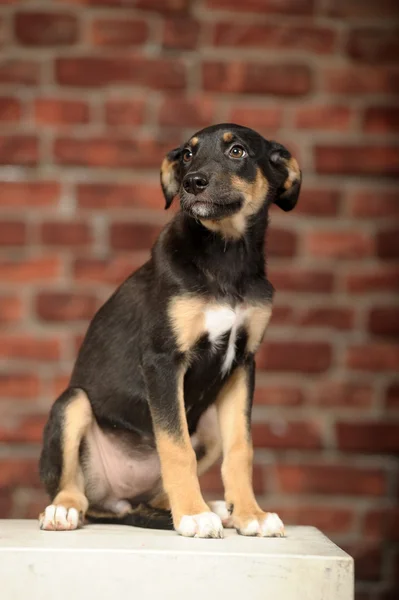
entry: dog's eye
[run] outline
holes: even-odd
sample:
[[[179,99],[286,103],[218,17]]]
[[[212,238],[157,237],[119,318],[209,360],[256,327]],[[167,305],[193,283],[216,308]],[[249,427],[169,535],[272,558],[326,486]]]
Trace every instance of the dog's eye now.
[[[232,158],[238,159],[243,158],[246,156],[246,152],[244,148],[242,146],[238,145],[234,145],[229,151],[229,156]]]
[[[193,154],[191,150],[187,148],[183,151],[183,153],[182,157],[184,162],[189,162],[192,160]]]

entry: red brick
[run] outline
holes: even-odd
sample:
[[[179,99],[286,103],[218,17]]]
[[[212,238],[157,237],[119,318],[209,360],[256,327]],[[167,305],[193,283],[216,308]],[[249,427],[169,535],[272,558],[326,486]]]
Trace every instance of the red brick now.
[[[13,499],[12,490],[7,491],[3,490],[0,497],[0,518],[3,519],[11,518],[12,516]]]
[[[43,415],[31,415],[29,416],[16,418],[12,419],[11,424],[7,426],[7,420],[3,419],[0,425],[0,441],[5,444],[22,443],[42,443],[43,429],[47,419],[47,417]]]
[[[0,122],[12,122],[19,121],[22,113],[20,101],[15,98],[11,97],[0,97]]]
[[[0,136],[0,165],[10,165],[33,166],[37,164],[39,159],[39,153],[38,138],[33,135],[16,134],[7,136],[6,135]]]
[[[149,30],[146,20],[141,19],[123,18],[111,18],[109,17],[105,19],[101,18],[93,20],[91,27],[91,41],[94,46],[135,46],[144,44],[148,40]]]
[[[373,240],[368,234],[355,231],[318,231],[314,232],[309,232],[305,237],[305,246],[308,253],[320,258],[348,259],[365,257],[373,254],[374,245]]]
[[[125,11],[129,8],[152,11],[168,14],[169,13],[176,13],[187,12],[189,5],[189,0],[134,0],[134,4],[133,6],[131,0],[123,0],[68,0],[72,4],[95,7],[123,8]],[[65,2],[65,0],[56,0],[59,2]]]
[[[349,368],[375,372],[390,370],[395,370],[399,369],[399,345],[386,343],[369,343],[354,345],[348,348],[346,356],[346,364]]]
[[[323,293],[332,292],[334,285],[334,273],[327,270],[316,270],[300,268],[275,268],[269,270],[268,276],[276,290],[296,292],[313,293]]]
[[[399,289],[399,268],[394,265],[393,266],[380,264],[376,267],[371,267],[364,269],[359,269],[358,272],[349,274],[346,278],[346,289],[351,292],[361,294],[368,292],[374,292],[379,294],[382,292],[391,291],[395,291]]]
[[[313,13],[314,0],[285,0],[277,2],[274,0],[246,0],[244,3],[240,0],[206,0],[206,5],[211,9],[223,9],[235,12],[236,11],[240,11],[271,14],[306,15]]]
[[[56,60],[56,76],[59,84],[82,87],[94,87],[118,84],[131,84],[144,86],[153,89],[174,89],[179,90],[185,88],[185,69],[183,64],[177,60],[123,56],[119,57],[82,57],[60,58]]]
[[[392,106],[371,106],[366,109],[363,118],[363,125],[364,131],[372,133],[382,133],[387,134],[395,132],[399,132],[399,108]]]
[[[4,334],[0,335],[0,358],[7,359],[20,359],[46,361],[56,361],[60,359],[61,351],[60,340],[56,338],[48,338],[33,336],[25,333],[23,334]]]
[[[128,167],[159,168],[166,153],[173,145],[169,142],[162,142],[152,139],[138,140],[127,137],[117,139],[105,136],[96,138],[83,138],[61,137],[56,139],[54,145],[54,156],[58,164],[69,165],[101,167]]]
[[[200,24],[196,21],[192,19],[182,18],[169,18],[164,21],[162,43],[164,48],[170,49],[189,50],[197,48],[200,30]]]
[[[8,282],[25,284],[30,283],[57,280],[61,273],[61,263],[59,257],[52,256],[50,257],[43,257],[24,259],[15,259],[11,260],[5,259],[0,259],[0,281]]]
[[[373,402],[373,389],[371,385],[345,381],[325,381],[314,386],[314,402],[318,405],[327,408],[335,408],[335,407],[356,409],[367,408],[371,407]]]
[[[271,385],[265,386],[258,384],[255,390],[254,403],[258,405],[285,406],[296,406],[304,404],[304,397],[301,388],[286,385],[282,386],[273,386]]]
[[[198,127],[202,128],[210,125],[214,122],[215,104],[210,98],[204,96],[190,100],[177,97],[168,97],[164,99],[160,107],[159,118],[160,125],[183,127]]]
[[[288,422],[284,419],[278,417],[276,420],[270,419],[268,423],[252,423],[252,434],[254,446],[260,448],[269,448],[285,450],[286,449],[303,449],[307,450],[318,449],[322,447],[322,443],[320,426],[317,422],[311,421],[304,421]]]
[[[25,245],[27,240],[27,234],[26,223],[19,221],[0,221],[0,246],[18,246]]]
[[[381,306],[371,309],[368,319],[368,328],[371,333],[378,335],[392,337],[399,337],[399,308],[397,307]]]
[[[374,146],[348,145],[329,146],[315,145],[315,151],[316,171],[321,174],[365,175],[384,176],[394,176],[399,174],[399,146],[390,145],[372,145]]]
[[[323,307],[311,307],[307,309],[303,309],[299,314],[297,319],[297,323],[302,326],[309,327],[326,327],[334,329],[343,330],[352,329],[354,322],[354,310],[351,308],[321,306]]]
[[[110,228],[110,244],[113,249],[120,250],[149,250],[155,242],[161,230],[160,227],[151,225],[144,223],[131,223],[122,222],[118,223],[113,223]]]
[[[334,190],[318,188],[309,188],[305,186],[305,187],[301,192],[300,200],[295,208],[296,214],[313,215],[323,217],[333,216],[337,215],[340,206],[341,196],[339,190]]]
[[[266,94],[289,96],[297,96],[307,94],[311,88],[311,73],[309,67],[304,64],[269,64],[250,62],[234,62],[226,63],[215,61],[205,61],[202,68],[203,86],[206,91],[233,93]]]
[[[399,56],[399,31],[394,29],[369,27],[370,28],[357,28],[350,31],[347,46],[347,52],[350,57],[364,62],[380,64],[386,62],[395,62],[395,57]]]
[[[355,192],[349,195],[349,201],[351,213],[354,217],[377,218],[395,217],[399,216],[399,193],[395,190],[378,190],[374,191],[362,190],[361,191]]]
[[[136,208],[159,209],[164,207],[164,198],[159,184],[144,183],[139,182],[130,184],[104,183],[83,183],[78,185],[77,194],[79,208],[104,210],[105,209]]]
[[[299,342],[295,340],[290,341],[275,341],[266,343],[262,345],[258,353],[256,362],[259,369],[264,369],[270,371],[289,371],[309,373],[321,373],[329,368],[331,361],[331,348],[329,344],[325,342],[307,341]]]
[[[79,258],[74,262],[73,269],[74,276],[77,281],[93,281],[118,285],[145,262],[142,257],[134,257],[130,256],[118,256],[108,259],[86,258]]]
[[[399,422],[387,422],[377,421],[357,422],[337,422],[336,429],[338,448],[344,451],[356,451],[376,453],[395,453],[399,452]]]
[[[42,320],[55,322],[60,321],[75,321],[91,319],[99,306],[97,298],[93,295],[86,293],[77,294],[65,292],[52,292],[41,292],[37,295],[36,302],[36,313]]]
[[[0,325],[11,324],[19,322],[21,320],[23,313],[23,307],[21,298],[17,296],[13,295],[2,295],[0,298]]]
[[[261,107],[248,103],[244,104],[233,104],[229,110],[227,120],[230,122],[241,124],[255,129],[260,132],[264,130],[271,131],[275,131],[281,127],[283,118],[283,109],[280,107]]]
[[[40,381],[37,374],[16,372],[11,373],[7,372],[8,373],[0,373],[0,397],[5,398],[9,398],[17,400],[30,400],[38,398],[40,393]]]
[[[383,496],[387,489],[387,482],[384,472],[377,468],[366,468],[325,463],[323,464],[315,464],[297,465],[281,464],[276,467],[276,473],[279,490],[284,493],[307,494],[346,495],[355,496],[372,496],[376,497]]]
[[[226,22],[218,22],[214,27],[212,41],[217,46],[227,46],[236,48],[245,47],[251,47],[278,49],[291,49],[295,50],[316,52],[319,54],[331,53],[334,49],[336,40],[336,32],[330,28],[326,27],[287,24],[283,25],[245,24]]]
[[[54,46],[74,44],[78,39],[78,19],[72,14],[58,12],[54,13],[38,11],[33,12],[20,12],[15,15],[15,23],[14,32],[17,39],[20,43],[30,46]]]
[[[347,17],[374,18],[392,17],[397,11],[397,4],[396,0],[381,0],[377,3],[373,0],[329,0],[324,5],[325,11],[328,15],[336,17]]]
[[[40,77],[40,65],[36,61],[13,59],[10,58],[0,61],[0,84],[35,85],[39,83]]]
[[[399,72],[397,69],[381,66],[371,66],[355,65],[357,66],[327,67],[323,72],[323,81],[325,90],[332,93],[347,94],[372,94],[385,93],[390,94],[399,92]]]
[[[386,408],[391,409],[399,409],[399,382],[394,382],[389,385],[386,391],[385,404]]]
[[[142,124],[144,120],[146,103],[144,98],[137,99],[123,100],[112,99],[106,102],[105,107],[105,117],[107,125],[118,126],[134,126]]]
[[[57,182],[47,181],[0,181],[0,207],[21,208],[27,208],[53,206],[57,203],[60,193],[60,186]]]
[[[388,259],[393,258],[399,258],[399,227],[381,230],[377,233],[376,240],[376,244],[377,254],[380,258],[384,258]]]
[[[83,247],[88,246],[92,240],[92,236],[90,228],[88,224],[81,221],[47,221],[40,226],[40,240],[42,244],[50,246]]]
[[[397,542],[399,541],[399,507],[392,507],[394,508],[376,509],[368,510],[364,516],[362,531],[362,535],[368,538],[381,539],[385,539]]]
[[[216,465],[200,477],[201,490],[209,493],[222,495],[224,491],[220,470],[220,466]],[[253,480],[254,490],[256,494],[262,494],[266,492],[265,479],[263,476],[262,467],[255,464],[253,467]]]
[[[294,324],[294,309],[290,306],[273,305],[273,310],[271,318],[269,325]]]
[[[266,243],[268,256],[290,257],[296,254],[297,248],[297,234],[292,231],[280,229],[277,229],[271,226]]]
[[[279,505],[275,507],[267,505],[267,510],[271,512],[275,510],[286,525],[303,526],[310,526],[319,528],[322,531],[329,534],[338,534],[347,533],[352,529],[355,517],[354,511],[349,508],[340,508],[332,506],[299,506],[296,504],[288,507]]]
[[[15,488],[21,485],[39,487],[40,485],[38,469],[38,460],[29,458],[0,458],[0,489]]]
[[[65,100],[53,98],[42,98],[36,100],[34,104],[35,119],[37,123],[55,125],[68,125],[86,123],[89,121],[89,107],[87,102],[74,100]]]
[[[312,105],[297,108],[294,115],[294,123],[296,128],[303,129],[329,130],[336,131],[348,131],[351,126],[352,111],[347,107],[336,105]]]
[[[52,392],[51,393],[54,398],[56,398],[69,386],[70,376],[72,374],[68,373],[70,374],[59,374],[54,377],[52,381],[52,385],[51,388]]]

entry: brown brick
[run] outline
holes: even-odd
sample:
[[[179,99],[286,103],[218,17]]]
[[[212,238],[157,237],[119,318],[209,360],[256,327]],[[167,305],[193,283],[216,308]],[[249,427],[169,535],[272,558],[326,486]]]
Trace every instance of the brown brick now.
[[[295,255],[297,250],[297,236],[295,232],[271,227],[268,236],[266,244],[267,246],[267,252],[269,256],[289,257]]]
[[[337,105],[311,105],[297,108],[294,115],[294,125],[299,129],[331,130],[334,131],[348,131],[351,126],[352,111],[347,106]]]
[[[327,270],[296,268],[275,268],[269,270],[269,278],[276,290],[296,292],[313,293],[326,293],[332,291],[334,286],[334,272]]]
[[[6,295],[0,295],[0,325],[14,324],[14,323],[20,322],[23,314],[23,306],[22,301],[20,297],[15,295],[8,294]]]
[[[39,397],[40,389],[40,381],[37,374],[20,372],[15,372],[11,373],[7,372],[8,373],[0,373],[0,397],[5,398],[9,398],[17,400],[26,400],[28,401]]]
[[[18,246],[25,245],[27,240],[27,233],[26,224],[21,221],[13,221],[10,220],[6,221],[0,221],[0,246]]]
[[[340,191],[331,189],[311,188],[306,186],[301,192],[300,199],[295,209],[297,214],[311,215],[323,217],[334,216],[338,214],[341,198]]]
[[[392,258],[399,258],[399,227],[391,228],[392,227],[385,229],[378,232],[376,238],[376,243],[377,255],[381,258],[389,259]]]
[[[36,313],[41,320],[54,322],[63,321],[75,321],[91,319],[94,315],[95,311],[99,308],[99,304],[97,298],[93,295],[87,293],[83,294],[64,292],[40,292],[37,296],[35,305],[36,309]]]
[[[27,458],[0,458],[0,489],[14,488],[21,485],[39,487],[40,485],[38,469],[38,463],[37,459]]]
[[[390,18],[397,13],[398,9],[396,0],[381,0],[377,3],[373,0],[328,0],[324,5],[326,14],[335,17],[351,17],[369,18],[373,19],[386,17]]]
[[[161,229],[160,227],[147,224],[135,223],[122,223],[112,223],[110,230],[110,243],[112,248],[118,250],[149,250],[155,242],[159,234]]]
[[[4,419],[0,425],[0,442],[7,444],[15,444],[34,443],[41,444],[43,436],[43,431],[47,418],[45,415],[28,415],[30,416],[21,417],[12,420],[11,424],[8,426]]]
[[[39,153],[38,138],[33,135],[14,134],[16,135],[4,135],[0,136],[0,165],[11,165],[34,166],[38,163],[39,157]]]
[[[331,347],[327,342],[299,341],[274,341],[263,344],[258,352],[256,362],[259,369],[282,371],[295,371],[307,373],[321,373],[329,368],[331,361]]]
[[[399,422],[383,422],[379,421],[357,422],[338,422],[336,426],[336,432],[338,443],[338,449],[350,452],[393,453],[395,454],[399,452]]]
[[[57,203],[60,193],[60,187],[59,183],[52,181],[0,181],[0,207],[19,208],[27,208],[53,206]]]
[[[83,87],[94,87],[118,84],[130,84],[139,85],[153,89],[174,89],[179,90],[185,88],[185,67],[179,60],[120,56],[122,57],[82,57],[60,58],[56,60],[56,76],[59,84],[64,85]]]
[[[124,100],[112,99],[106,102],[105,107],[105,117],[107,125],[116,126],[136,126],[141,124],[144,122],[145,110],[146,104],[144,98],[136,98],[138,99]]]
[[[395,190],[377,190],[375,191],[363,190],[349,194],[349,201],[351,213],[354,217],[376,218],[395,217],[399,216],[399,193]]]
[[[163,208],[165,201],[159,184],[135,182],[126,184],[110,183],[83,183],[78,185],[77,192],[78,203],[80,208],[91,209],[108,210],[124,208],[134,208],[159,209]]]
[[[276,2],[273,0],[247,0],[243,2],[240,0],[206,0],[206,5],[211,9],[223,9],[235,12],[236,11],[240,11],[271,14],[308,15],[313,12],[314,0],[285,0],[280,2]]]
[[[387,488],[387,482],[384,472],[377,468],[365,468],[326,463],[317,465],[313,464],[299,465],[281,464],[277,466],[276,471],[278,486],[282,493],[339,495],[362,496],[371,496],[376,497],[385,495]]]
[[[375,307],[370,311],[368,319],[368,328],[371,333],[378,335],[399,338],[399,308],[396,306],[381,306],[379,307]]]
[[[317,257],[327,258],[344,259],[360,258],[373,255],[374,245],[373,239],[368,234],[359,232],[355,230],[351,231],[319,231],[308,233],[305,237],[305,247],[308,253]]]
[[[136,46],[144,44],[148,40],[149,30],[147,22],[143,19],[123,18],[101,18],[95,19],[91,25],[91,41],[94,46]]]
[[[76,17],[71,14],[58,12],[54,13],[40,11],[20,12],[15,15],[15,25],[14,32],[17,39],[20,43],[30,46],[51,46],[70,45],[76,43],[78,39],[78,22]]]
[[[273,385],[263,386],[258,385],[255,390],[254,399],[254,403],[258,405],[295,406],[303,404],[304,398],[301,388],[286,385],[272,386]]]
[[[5,123],[10,122],[15,122],[20,120],[22,112],[21,106],[20,102],[16,98],[3,96],[5,97],[0,97],[0,121]]]
[[[75,260],[73,267],[74,276],[77,281],[85,281],[107,283],[116,285],[121,283],[145,262],[142,257],[139,258],[126,255],[108,259],[86,258],[79,258]]]
[[[297,320],[298,325],[309,327],[323,327],[341,330],[345,330],[353,328],[355,314],[353,308],[321,306],[323,307],[312,307],[300,311]]]
[[[399,29],[369,27],[367,28],[357,28],[350,31],[347,46],[347,53],[353,59],[369,63],[374,63],[378,65],[385,62],[395,62],[399,54]]]
[[[164,48],[170,49],[189,50],[197,48],[200,31],[200,25],[198,21],[191,19],[174,17],[176,18],[169,18],[164,21],[162,43]]]
[[[304,421],[288,422],[279,417],[274,423],[270,418],[268,423],[252,423],[252,434],[254,447],[263,448],[270,448],[283,450],[290,449],[303,449],[307,450],[318,449],[322,447],[322,440],[319,422],[311,421]]]
[[[373,402],[373,389],[371,385],[356,383],[348,381],[325,381],[314,386],[314,400],[317,405],[327,408],[333,408],[337,407],[362,409],[371,407]]]
[[[255,129],[260,132],[264,130],[270,132],[275,131],[281,127],[283,118],[283,108],[274,106],[272,107],[260,107],[249,103],[241,104],[232,103],[228,114],[227,121],[235,123],[242,124]]]
[[[61,273],[61,262],[59,257],[55,256],[47,257],[34,257],[27,259],[0,259],[0,280],[4,282],[25,284],[35,282],[50,281],[57,280]]]
[[[160,107],[159,118],[160,125],[183,127],[197,127],[202,128],[210,125],[214,122],[215,106],[214,101],[205,96],[198,97],[190,100],[170,96],[164,99]]]
[[[91,230],[88,224],[81,221],[47,221],[40,226],[40,237],[41,243],[48,246],[73,247],[84,247],[89,245],[92,240]]]
[[[221,477],[220,466],[216,465],[203,475],[201,476],[200,480],[201,490],[213,494],[223,494],[224,489]],[[256,494],[261,494],[266,492],[265,478],[263,476],[262,466],[254,464],[253,467],[253,480],[254,490]]]
[[[348,145],[344,146],[340,145],[331,146],[315,145],[315,151],[316,171],[321,174],[332,174],[355,175],[394,176],[399,174],[399,146],[389,145]]]
[[[311,526],[319,528],[323,532],[331,534],[338,534],[347,533],[352,529],[355,518],[355,511],[351,508],[343,508],[332,506],[323,506],[313,505],[299,506],[297,503],[293,506],[267,506],[267,510],[271,512],[275,510],[286,525],[303,526]]]
[[[364,131],[372,133],[382,133],[387,134],[396,132],[399,132],[399,109],[395,106],[371,106],[366,109],[363,118],[363,125]]]
[[[269,64],[249,62],[234,62],[226,63],[214,61],[205,61],[202,68],[203,84],[204,89],[208,91],[231,93],[266,94],[289,96],[297,96],[307,94],[311,87],[311,75],[309,67],[304,64]]]
[[[322,77],[324,84],[323,86],[327,92],[352,95],[353,94],[374,94],[383,93],[390,94],[399,92],[399,69],[381,66],[372,66],[354,65],[356,66],[328,67],[323,71]]]
[[[375,372],[394,370],[399,370],[399,345],[391,343],[369,343],[359,344],[349,347],[346,354],[346,363],[349,368]]]
[[[57,361],[60,359],[61,349],[60,340],[56,338],[46,338],[24,334],[6,334],[0,335],[0,358],[5,359],[17,359],[47,361]]]
[[[89,107],[87,102],[74,100],[67,100],[52,98],[40,98],[35,101],[34,105],[35,119],[37,123],[48,125],[68,125],[88,123],[89,119]]]
[[[391,409],[399,409],[399,381],[393,381],[388,387],[386,391],[385,404],[386,408]]]
[[[0,84],[34,85],[38,84],[40,79],[40,67],[39,63],[34,61],[7,58],[0,61]]]
[[[376,267],[372,267],[359,269],[359,272],[347,274],[345,288],[350,292],[360,294],[373,292],[378,293],[389,291],[395,291],[399,289],[399,268],[394,265],[385,265],[381,264]]]

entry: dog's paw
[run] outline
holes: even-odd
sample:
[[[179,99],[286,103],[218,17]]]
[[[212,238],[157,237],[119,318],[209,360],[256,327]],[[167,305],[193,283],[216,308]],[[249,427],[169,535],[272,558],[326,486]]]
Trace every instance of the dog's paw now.
[[[216,514],[220,518],[222,522],[223,528],[234,528],[233,519],[230,511],[229,511],[227,503],[224,501],[212,501],[207,503],[211,511]]]
[[[276,513],[264,513],[264,515],[249,519],[245,519],[233,518],[234,525],[239,533],[246,536],[271,537],[285,537],[284,525],[283,523]]]
[[[40,529],[48,531],[65,531],[74,530],[81,526],[81,521],[79,513],[76,508],[70,508],[68,509],[61,505],[49,505],[39,517],[39,521]]]
[[[188,537],[205,538],[223,538],[223,527],[222,522],[219,516],[212,512],[203,512],[203,513],[192,515],[184,515],[181,519],[177,531],[180,535]]]

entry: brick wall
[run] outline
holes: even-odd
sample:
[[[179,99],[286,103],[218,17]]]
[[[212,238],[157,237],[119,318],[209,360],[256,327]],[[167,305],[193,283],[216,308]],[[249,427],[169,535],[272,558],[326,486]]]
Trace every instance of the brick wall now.
[[[34,517],[46,500],[38,485],[36,465],[44,419],[52,401],[65,385],[89,318],[120,281],[146,258],[149,248],[166,219],[158,182],[158,169],[164,152],[204,125],[229,120],[249,125],[287,145],[299,158],[306,179],[298,209],[289,215],[273,210],[269,241],[269,277],[278,290],[272,323],[259,356],[259,373],[254,414],[254,439],[256,446],[255,485],[263,505],[280,512],[287,523],[315,524],[356,556],[359,600],[397,599],[399,562],[398,454],[399,448],[399,264],[399,201],[396,177],[399,173],[399,35],[396,0],[195,0],[49,0],[35,1],[0,0],[0,514],[4,517]],[[204,487],[220,496],[220,482],[216,471],[204,477]]]

